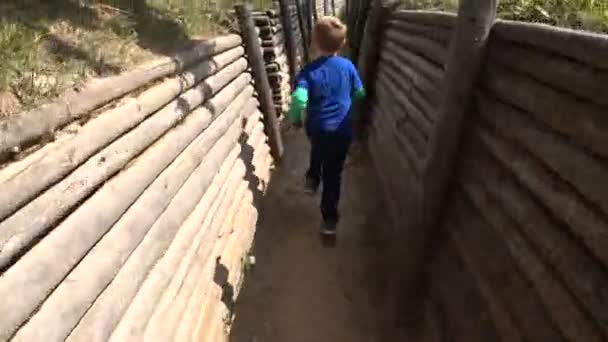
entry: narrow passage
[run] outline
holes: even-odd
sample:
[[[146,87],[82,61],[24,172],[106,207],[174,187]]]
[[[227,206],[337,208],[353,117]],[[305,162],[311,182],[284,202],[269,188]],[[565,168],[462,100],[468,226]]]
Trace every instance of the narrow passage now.
[[[392,340],[380,305],[384,279],[388,270],[382,269],[383,233],[389,220],[383,215],[377,186],[369,162],[361,158],[349,161],[344,176],[341,222],[336,245],[332,247],[322,243],[318,231],[320,223],[317,199],[308,196],[302,192],[302,180],[308,159],[308,142],[301,132],[285,135],[286,153],[283,163],[273,175],[267,194],[260,204],[260,218],[255,244],[256,267],[247,275],[244,287],[236,306],[236,318],[230,338],[232,342],[367,342]]]

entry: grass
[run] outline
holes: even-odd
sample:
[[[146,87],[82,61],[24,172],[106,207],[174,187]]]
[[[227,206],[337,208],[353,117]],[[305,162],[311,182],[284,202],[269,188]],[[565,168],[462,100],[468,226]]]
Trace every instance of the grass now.
[[[596,32],[608,33],[608,0],[503,0],[499,2],[498,17],[505,19],[530,22],[535,22]],[[403,7],[411,9],[429,9],[451,11],[455,11],[458,7],[458,0],[403,0]]]
[[[202,1],[181,0],[1,0],[0,5],[0,116],[13,114],[30,108],[55,97],[66,89],[77,86],[86,79],[93,77],[102,77],[118,73],[144,61],[158,56],[171,54],[190,46],[198,40],[225,32],[219,24],[225,15],[225,10],[232,7],[233,0]]]

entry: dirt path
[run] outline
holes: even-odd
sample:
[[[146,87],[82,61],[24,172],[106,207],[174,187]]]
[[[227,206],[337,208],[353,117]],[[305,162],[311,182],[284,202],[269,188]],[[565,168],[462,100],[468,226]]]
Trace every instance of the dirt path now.
[[[363,161],[356,161],[347,165],[342,206],[342,219],[336,246],[329,247],[321,243],[318,232],[320,221],[317,205],[318,201],[302,193],[302,179],[308,159],[308,144],[302,133],[291,133],[286,136],[286,156],[282,166],[275,172],[267,194],[260,206],[261,216],[255,243],[256,266],[246,279],[245,285],[236,307],[236,319],[230,338],[230,342],[353,342],[392,341],[384,324],[382,311],[379,304],[383,285],[381,261],[382,243],[381,234],[376,234],[387,223],[381,212],[376,186],[367,163]]]

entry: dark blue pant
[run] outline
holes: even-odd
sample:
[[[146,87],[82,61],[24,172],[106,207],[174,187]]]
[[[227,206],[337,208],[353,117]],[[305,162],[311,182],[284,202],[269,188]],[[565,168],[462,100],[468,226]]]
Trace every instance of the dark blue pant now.
[[[311,144],[310,165],[307,174],[308,178],[318,184],[322,184],[323,189],[321,205],[321,210],[324,222],[337,223],[339,219],[338,206],[340,197],[342,172],[347,155],[352,139],[341,134],[329,133],[320,133],[309,136]]]

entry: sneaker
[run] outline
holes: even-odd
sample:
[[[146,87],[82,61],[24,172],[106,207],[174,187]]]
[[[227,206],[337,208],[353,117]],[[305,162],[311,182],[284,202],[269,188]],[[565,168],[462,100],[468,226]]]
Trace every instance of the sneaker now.
[[[321,232],[323,235],[330,236],[336,235],[337,222],[324,222],[323,225]]]
[[[305,183],[305,193],[306,193],[310,195],[315,195],[317,191],[320,183],[311,178],[307,177],[306,176]]]

